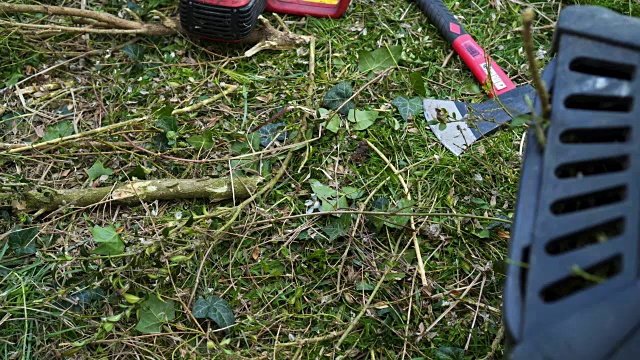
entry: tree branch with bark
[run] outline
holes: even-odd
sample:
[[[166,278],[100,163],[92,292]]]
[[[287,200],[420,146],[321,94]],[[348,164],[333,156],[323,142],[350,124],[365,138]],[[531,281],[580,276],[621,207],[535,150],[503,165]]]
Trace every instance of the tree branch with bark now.
[[[186,36],[190,36],[180,25],[179,19],[169,17],[157,11],[150,12],[161,21],[157,22],[145,22],[139,19],[129,20],[104,12],[60,6],[15,4],[11,3],[0,2],[0,15],[25,14],[40,14],[52,17],[56,16],[72,18],[74,24],[82,24],[82,26],[51,24],[33,24],[8,20],[0,20],[0,25],[40,33],[87,33],[122,35],[162,36],[169,36],[181,34]],[[311,37],[293,33],[285,26],[283,31],[276,29],[264,17],[260,16],[262,26],[254,28],[250,36],[242,40],[243,43],[252,43],[256,45],[245,53],[247,57],[263,50],[281,50],[309,43]]]

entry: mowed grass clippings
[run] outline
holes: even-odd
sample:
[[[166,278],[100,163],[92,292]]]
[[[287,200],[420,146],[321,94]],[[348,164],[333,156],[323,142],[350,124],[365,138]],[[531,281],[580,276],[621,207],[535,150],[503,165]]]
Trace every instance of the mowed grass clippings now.
[[[477,359],[503,356],[501,311],[504,270],[521,164],[523,128],[505,129],[476,145],[458,159],[437,142],[420,111],[411,108],[417,96],[478,102],[486,99],[475,79],[414,3],[395,0],[387,2],[354,1],[343,19],[321,19],[281,16],[293,32],[315,37],[314,76],[310,76],[310,46],[241,56],[251,45],[219,43],[188,38],[40,32],[0,23],[0,88],[0,180],[0,359],[155,359],[249,358],[306,359]],[[147,202],[125,207],[106,201],[84,208],[67,207],[38,215],[19,211],[26,190],[89,188],[114,185],[132,179],[182,179],[261,176],[268,189],[240,208],[243,198],[214,203],[204,199]],[[536,9],[534,43],[542,67],[549,60],[553,29],[559,10],[570,2],[478,1],[445,1],[466,28],[519,85],[530,82],[520,31],[520,14],[527,3]],[[174,17],[177,13],[176,0],[86,1],[87,8],[155,22],[151,9]],[[1,153],[13,145],[55,139],[141,117],[141,123],[98,133],[76,141],[13,154]],[[639,15],[640,4],[630,1],[600,1],[602,5],[628,15]],[[239,88],[197,111],[171,113],[221,93],[229,84]],[[325,96],[344,100],[357,93],[349,107],[336,117]],[[34,24],[46,23],[41,15],[15,15],[2,20]],[[423,285],[412,234],[416,234],[427,282]],[[102,51],[71,61],[67,61],[94,49]],[[417,213],[411,221],[395,213]],[[80,9],[80,0],[63,3]],[[272,14],[264,14],[274,25],[279,23]],[[68,19],[58,18],[58,23],[72,26]],[[280,171],[284,176],[269,184]]]

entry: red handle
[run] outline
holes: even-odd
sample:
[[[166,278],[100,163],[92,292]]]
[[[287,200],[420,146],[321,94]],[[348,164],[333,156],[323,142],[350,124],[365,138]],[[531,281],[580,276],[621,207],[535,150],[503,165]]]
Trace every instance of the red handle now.
[[[459,55],[475,76],[483,85],[487,83],[490,73],[493,88],[489,95],[493,97],[517,88],[506,74],[490,57],[486,56],[484,51],[474,40],[470,35],[466,34],[456,38],[453,42],[453,48]]]
[[[515,85],[511,81],[505,73],[493,60],[485,58],[485,52],[464,29],[441,0],[417,0],[418,5],[424,14],[426,14],[432,23],[436,26],[480,82],[484,85],[490,73],[493,88],[489,95],[492,97],[514,89]],[[486,66],[488,62],[491,66]]]

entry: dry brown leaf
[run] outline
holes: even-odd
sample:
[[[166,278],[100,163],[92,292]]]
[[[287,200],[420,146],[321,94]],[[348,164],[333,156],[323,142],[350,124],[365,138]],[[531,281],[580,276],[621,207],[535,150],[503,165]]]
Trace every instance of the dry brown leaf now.
[[[251,254],[251,256],[254,261],[258,259],[261,253],[260,248],[257,246],[255,246]]]
[[[510,233],[508,231],[502,230],[498,230],[497,233],[498,237],[499,237],[506,240],[510,239]]]

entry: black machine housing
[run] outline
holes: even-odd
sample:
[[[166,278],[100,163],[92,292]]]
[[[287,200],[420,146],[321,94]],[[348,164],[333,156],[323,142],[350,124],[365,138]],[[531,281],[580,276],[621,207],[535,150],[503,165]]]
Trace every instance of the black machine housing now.
[[[180,0],[180,21],[181,25],[189,34],[198,37],[215,40],[232,41],[238,41],[247,38],[251,33],[258,20],[258,16],[266,9],[267,0]]]
[[[508,342],[507,359],[561,359],[565,360],[640,359],[640,241],[639,226],[640,206],[640,94],[640,21],[597,6],[569,6],[561,12],[557,25],[553,49],[556,55],[542,75],[551,93],[552,111],[544,148],[538,143],[532,130],[528,133],[509,256],[503,312]],[[537,101],[537,114],[541,110]]]

